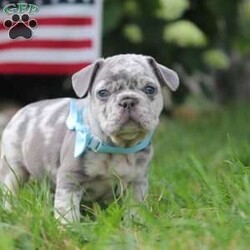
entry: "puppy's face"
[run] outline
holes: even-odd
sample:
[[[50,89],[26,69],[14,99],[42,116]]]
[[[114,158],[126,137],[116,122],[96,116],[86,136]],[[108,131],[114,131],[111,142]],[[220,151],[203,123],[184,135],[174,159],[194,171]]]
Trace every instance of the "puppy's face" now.
[[[96,70],[93,81],[89,89],[92,112],[100,125],[101,129],[115,144],[123,146],[132,146],[145,137],[145,135],[154,130],[158,124],[160,113],[163,107],[163,100],[161,90],[161,85],[154,68],[150,65],[149,58],[141,55],[121,55],[108,58],[100,64]]]
[[[96,79],[91,91],[92,106],[98,121],[104,133],[108,135],[114,143],[121,145],[131,146],[143,138],[147,134],[155,129],[159,121],[159,116],[163,106],[163,102],[160,85],[152,70],[146,61],[136,61],[132,59],[128,60],[108,60],[100,71],[96,78]]]

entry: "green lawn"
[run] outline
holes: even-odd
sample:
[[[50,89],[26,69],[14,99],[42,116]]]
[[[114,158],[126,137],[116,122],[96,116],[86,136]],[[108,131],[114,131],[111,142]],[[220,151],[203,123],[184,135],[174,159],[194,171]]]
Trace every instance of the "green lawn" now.
[[[46,183],[41,184],[31,183],[24,188],[16,202],[16,207],[12,213],[6,213],[0,205],[0,249],[27,249],[92,249],[96,250],[109,249],[119,250],[124,249],[139,249],[143,250],[154,249],[249,249],[250,243],[250,112],[247,106],[235,106],[209,114],[203,115],[195,120],[189,121],[178,119],[171,120],[163,118],[161,125],[154,139],[155,156],[151,166],[150,175],[150,190],[148,198],[144,205],[139,207],[140,215],[140,220],[122,219],[129,209],[128,198],[122,206],[114,202],[105,210],[101,210],[96,203],[81,223],[77,223],[68,228],[61,228],[53,218],[52,211],[52,197],[48,191]]]

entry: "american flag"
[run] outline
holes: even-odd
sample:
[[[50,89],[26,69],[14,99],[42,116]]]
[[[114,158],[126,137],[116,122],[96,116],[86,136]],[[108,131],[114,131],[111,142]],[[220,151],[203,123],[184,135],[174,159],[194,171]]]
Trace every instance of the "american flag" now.
[[[90,64],[100,56],[101,36],[102,0],[70,0],[66,1],[54,0],[45,0],[41,1],[36,1],[40,11],[29,15],[31,19],[36,19],[38,26],[32,30],[32,36],[29,40],[21,37],[13,40],[9,36],[9,30],[4,27],[3,22],[7,19],[11,19],[12,15],[8,15],[0,11],[0,74],[60,74],[69,75]],[[4,2],[0,0],[3,8]]]

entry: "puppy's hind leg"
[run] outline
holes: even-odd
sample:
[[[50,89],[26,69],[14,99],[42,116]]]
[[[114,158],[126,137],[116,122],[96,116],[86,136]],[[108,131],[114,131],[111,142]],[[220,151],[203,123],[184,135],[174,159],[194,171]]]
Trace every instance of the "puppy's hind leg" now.
[[[17,195],[19,190],[23,183],[27,181],[29,176],[29,174],[25,168],[19,164],[17,163],[13,164],[9,164],[5,158],[1,158],[3,159],[0,159],[0,169],[1,183],[3,187],[3,207],[7,210],[11,211],[11,203],[10,201],[12,197]]]

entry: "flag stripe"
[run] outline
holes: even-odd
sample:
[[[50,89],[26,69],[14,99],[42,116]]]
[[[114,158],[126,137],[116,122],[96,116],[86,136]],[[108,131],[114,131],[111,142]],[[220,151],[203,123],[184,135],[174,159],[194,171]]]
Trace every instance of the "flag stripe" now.
[[[95,31],[93,28],[84,26],[73,26],[69,27],[63,26],[38,26],[37,28],[33,30],[33,35],[31,39],[33,41],[38,40],[36,39],[41,39],[48,40],[46,39],[55,40],[61,40],[76,41],[88,39],[93,39],[93,41],[96,41],[95,36]],[[0,33],[0,43],[3,42],[11,41],[9,37],[8,32],[9,31],[5,30],[1,32]]]
[[[56,63],[80,63],[86,61],[92,61],[96,59],[95,51],[91,50],[77,49],[44,49],[38,48],[40,49],[14,49],[4,50],[1,52],[0,63],[18,62],[22,63],[23,62],[34,62],[43,63],[50,62],[51,64]]]
[[[81,4],[67,4],[69,3],[64,4],[62,3],[54,5],[45,5],[41,6],[39,12],[34,15],[35,16],[39,18],[40,17],[51,17],[60,16],[64,17],[66,16],[71,17],[80,16],[78,17],[89,16],[95,16],[100,13],[97,12],[97,5],[102,5],[102,1],[98,0],[98,1],[94,7],[92,6]]]
[[[57,17],[55,18],[36,18],[38,25],[63,25],[67,26],[76,25],[92,25],[93,23],[93,21],[91,17],[86,17],[82,18],[76,17]]]
[[[0,50],[3,49],[25,48],[31,48],[29,49],[35,48],[39,48],[58,49],[64,49],[71,48],[75,49],[84,48],[82,49],[90,48],[94,45],[93,44],[92,40],[88,39],[81,41],[77,41],[57,40],[22,40],[16,41],[14,40],[11,42],[0,43]]]
[[[52,17],[50,18],[34,18],[37,22],[38,26],[52,26],[50,25],[59,26],[74,26],[78,25],[85,26],[91,26],[93,23],[93,21],[91,17],[83,17],[85,18],[77,17],[56,17],[52,18]],[[3,24],[3,21],[0,26],[0,30],[6,29]],[[27,21],[26,24],[28,25]],[[31,18],[32,21],[33,18]]]
[[[68,75],[73,73],[71,72],[75,72],[87,66],[92,62],[90,61],[88,62],[81,63],[61,64],[55,64],[53,65],[49,63],[40,64],[38,63],[7,63],[1,64],[0,62],[0,73],[9,74],[43,74],[58,75],[56,74],[64,75]]]

